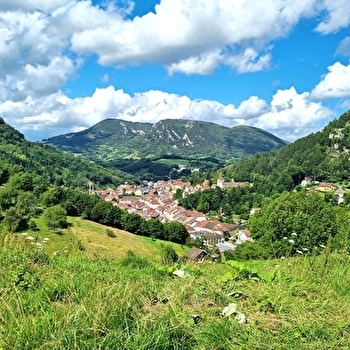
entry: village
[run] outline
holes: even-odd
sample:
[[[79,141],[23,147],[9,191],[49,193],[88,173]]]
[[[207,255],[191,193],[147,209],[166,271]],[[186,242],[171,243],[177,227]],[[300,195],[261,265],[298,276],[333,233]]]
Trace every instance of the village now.
[[[98,195],[103,199],[112,203],[121,209],[125,209],[130,213],[135,213],[146,219],[157,219],[164,223],[171,221],[176,221],[182,223],[188,231],[189,235],[192,240],[200,240],[206,249],[214,249],[221,253],[228,251],[233,251],[237,245],[247,241],[252,241],[250,232],[243,227],[240,223],[232,224],[223,223],[218,220],[208,219],[204,213],[193,210],[187,210],[178,204],[178,201],[173,199],[174,195],[178,189],[182,191],[184,196],[218,186],[222,188],[249,186],[247,182],[225,182],[221,174],[216,183],[210,186],[207,180],[201,185],[192,186],[190,182],[186,182],[179,180],[162,180],[155,182],[147,182],[142,186],[125,183],[119,186],[115,189],[108,188],[104,190],[95,190],[90,183],[90,193],[94,193]]]
[[[204,249],[211,250],[215,250],[220,253],[227,251],[234,251],[237,245],[253,240],[250,233],[245,226],[240,220],[233,224],[224,223],[216,219],[209,219],[204,213],[193,210],[188,210],[179,205],[174,196],[178,190],[181,190],[183,196],[216,187],[225,188],[251,186],[248,182],[225,182],[221,173],[216,182],[210,186],[207,180],[200,184],[193,186],[190,182],[186,182],[181,180],[160,180],[156,182],[150,181],[146,182],[142,185],[135,185],[126,183],[117,187],[116,189],[108,188],[104,190],[95,190],[92,183],[89,184],[89,193],[98,195],[104,200],[113,203],[114,205],[131,213],[137,214],[146,219],[157,219],[164,223],[172,221],[177,221],[184,225],[189,234],[190,239],[200,241]],[[310,190],[320,192],[327,192],[334,191],[338,205],[344,201],[344,190],[341,188],[336,188],[334,184],[313,182],[307,177],[302,181],[301,186],[306,187]],[[259,208],[252,208],[251,213],[252,214]],[[310,187],[311,183],[314,185]]]

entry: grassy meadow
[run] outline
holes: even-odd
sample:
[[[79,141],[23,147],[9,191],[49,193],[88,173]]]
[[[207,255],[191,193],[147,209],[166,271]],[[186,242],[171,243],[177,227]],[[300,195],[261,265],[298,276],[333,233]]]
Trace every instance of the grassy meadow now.
[[[317,257],[309,256],[271,261],[233,262],[178,263],[171,266],[162,265],[161,258],[165,243],[150,240],[115,230],[115,237],[107,237],[106,227],[71,217],[71,228],[58,233],[42,230],[40,220],[37,224],[40,230],[33,241],[25,235],[1,235],[0,247],[0,349],[147,349],[151,350],[182,349],[207,350],[248,349],[350,349],[350,267],[348,255],[324,253]],[[176,269],[182,269],[186,274],[181,278],[171,273]],[[179,255],[184,255],[185,249],[180,246],[174,246]]]

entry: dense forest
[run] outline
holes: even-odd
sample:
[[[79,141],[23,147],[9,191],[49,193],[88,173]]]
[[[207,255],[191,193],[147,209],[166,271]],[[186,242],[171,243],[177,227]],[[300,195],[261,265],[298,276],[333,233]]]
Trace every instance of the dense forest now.
[[[350,111],[345,113],[338,119],[333,121],[321,131],[307,136],[297,140],[293,143],[285,146],[278,150],[257,154],[251,157],[247,157],[228,167],[223,170],[225,177],[229,179],[233,178],[237,181],[248,181],[254,184],[256,191],[265,195],[270,196],[275,193],[293,190],[306,176],[315,181],[343,182],[347,184],[349,179],[350,159],[349,160],[350,140]]]
[[[42,180],[48,184],[62,185],[77,188],[86,188],[88,180],[92,181],[97,186],[105,186],[109,185],[113,186],[126,182],[124,181],[137,182],[137,178],[124,172],[111,168],[103,167],[91,162],[84,160],[80,157],[59,151],[53,147],[40,143],[36,143],[25,140],[24,136],[15,129],[7,124],[0,117],[0,168],[7,168],[3,172],[3,178],[11,174],[26,172],[40,176]]]

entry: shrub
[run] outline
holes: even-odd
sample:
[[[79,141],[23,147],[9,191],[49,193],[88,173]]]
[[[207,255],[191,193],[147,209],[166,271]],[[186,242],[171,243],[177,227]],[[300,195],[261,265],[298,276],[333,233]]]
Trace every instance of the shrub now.
[[[109,229],[106,229],[106,233],[108,237],[115,238],[116,236],[113,230]]]

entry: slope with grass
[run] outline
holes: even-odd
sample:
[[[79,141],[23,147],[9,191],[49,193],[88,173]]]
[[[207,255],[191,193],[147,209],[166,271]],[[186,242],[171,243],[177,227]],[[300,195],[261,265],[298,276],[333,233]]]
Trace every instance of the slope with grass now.
[[[330,255],[326,252],[318,257],[304,257],[257,263],[234,264],[219,264],[207,263],[199,265],[186,264],[163,268],[146,258],[129,253],[121,261],[105,258],[90,258],[82,251],[49,255],[18,239],[15,244],[5,243],[2,236],[0,260],[0,349],[150,349],[154,350],[179,349],[274,349],[347,349],[350,345],[350,312],[348,307],[350,300],[350,267],[348,255]],[[185,278],[180,278],[169,273],[179,266],[185,271]]]
[[[25,240],[29,236],[34,238],[33,242],[36,243],[44,244],[45,250],[48,254],[60,254],[62,253],[69,254],[77,249],[85,252],[88,257],[93,258],[101,257],[110,259],[121,260],[127,255],[128,251],[133,251],[137,254],[154,262],[160,263],[164,247],[172,247],[179,256],[184,255],[189,249],[188,247],[168,241],[135,235],[126,231],[106,226],[78,217],[68,217],[69,227],[66,229],[62,229],[54,231],[49,229],[42,216],[35,218],[36,230],[27,229],[25,233],[20,233],[13,236]]]

